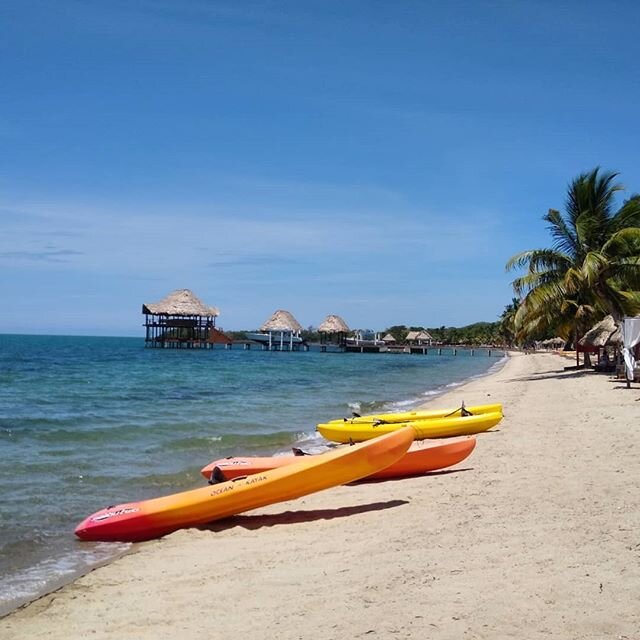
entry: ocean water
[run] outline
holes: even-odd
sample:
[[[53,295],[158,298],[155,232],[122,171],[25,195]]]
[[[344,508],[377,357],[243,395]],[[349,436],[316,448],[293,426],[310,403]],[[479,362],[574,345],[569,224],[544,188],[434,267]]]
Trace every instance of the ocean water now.
[[[470,378],[480,376],[502,363],[500,358],[477,350],[475,357],[459,351],[458,355],[354,354],[228,350],[171,350],[145,349],[143,339],[0,335],[0,611],[0,615],[130,548],[128,544],[79,542],[72,533],[77,522],[105,505],[159,496],[204,485],[199,469],[213,459],[230,455],[270,455],[287,451],[293,446],[321,448],[324,441],[315,431],[316,423],[358,412],[406,410]]]

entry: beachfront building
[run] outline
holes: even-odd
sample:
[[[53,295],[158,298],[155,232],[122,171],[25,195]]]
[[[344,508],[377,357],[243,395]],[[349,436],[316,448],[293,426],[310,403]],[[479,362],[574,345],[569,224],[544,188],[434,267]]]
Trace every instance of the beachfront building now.
[[[271,350],[286,350],[291,351],[298,350],[305,345],[301,336],[302,326],[289,311],[283,310],[277,310],[260,328],[258,332],[252,332],[245,334],[248,339],[262,344],[264,348]]]
[[[215,327],[215,323],[219,313],[218,308],[206,305],[188,289],[175,290],[157,303],[146,303],[142,305],[142,312],[145,317],[144,325],[146,329],[145,346],[156,348],[211,348],[218,343],[231,344],[231,340]]]
[[[419,331],[409,331],[405,339],[406,343],[411,346],[431,346],[434,341],[433,337],[425,330]]]
[[[339,315],[328,315],[323,322],[319,325],[318,329],[321,344],[334,344],[342,346],[346,344],[347,335],[349,334],[350,330],[345,321]]]

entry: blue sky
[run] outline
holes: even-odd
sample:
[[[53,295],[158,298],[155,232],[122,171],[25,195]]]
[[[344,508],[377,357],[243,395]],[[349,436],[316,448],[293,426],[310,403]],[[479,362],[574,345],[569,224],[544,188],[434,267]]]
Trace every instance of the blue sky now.
[[[176,288],[189,288],[206,303],[220,307],[219,325],[226,329],[255,329],[277,309],[289,309],[304,326],[317,325],[330,313],[340,314],[351,327],[382,329],[394,324],[437,326],[496,320],[512,296],[506,260],[518,251],[551,245],[542,217],[549,207],[562,208],[568,181],[595,166],[620,172],[627,196],[640,189],[638,138],[640,5],[633,2],[415,2],[357,1],[287,2],[7,0],[0,7],[0,332],[142,336],[141,303],[157,301]]]

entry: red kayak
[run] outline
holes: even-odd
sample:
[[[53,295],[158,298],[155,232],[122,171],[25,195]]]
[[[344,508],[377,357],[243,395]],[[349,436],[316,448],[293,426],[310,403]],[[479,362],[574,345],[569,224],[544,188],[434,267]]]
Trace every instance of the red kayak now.
[[[415,440],[405,455],[390,466],[366,477],[366,479],[387,479],[419,475],[424,473],[441,469],[457,464],[469,456],[477,443],[474,435],[454,438],[435,440]],[[269,457],[230,457],[216,460],[201,469],[201,474],[212,483],[230,480],[286,466],[300,460],[300,455],[286,455]]]

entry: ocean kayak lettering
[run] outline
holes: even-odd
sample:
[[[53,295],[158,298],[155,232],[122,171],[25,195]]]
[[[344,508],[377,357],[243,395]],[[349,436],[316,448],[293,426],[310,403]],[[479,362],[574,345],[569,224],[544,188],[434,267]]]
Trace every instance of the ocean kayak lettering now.
[[[218,488],[212,490],[210,495],[213,496],[219,495],[226,492],[233,490],[234,486],[233,484],[226,484]]]
[[[264,476],[251,476],[246,480],[246,484],[251,484],[259,482],[267,479],[267,477],[263,475]]]
[[[132,507],[124,508],[106,512],[102,514],[93,517],[91,521],[97,522],[114,517],[128,514],[138,512],[140,508]]]

